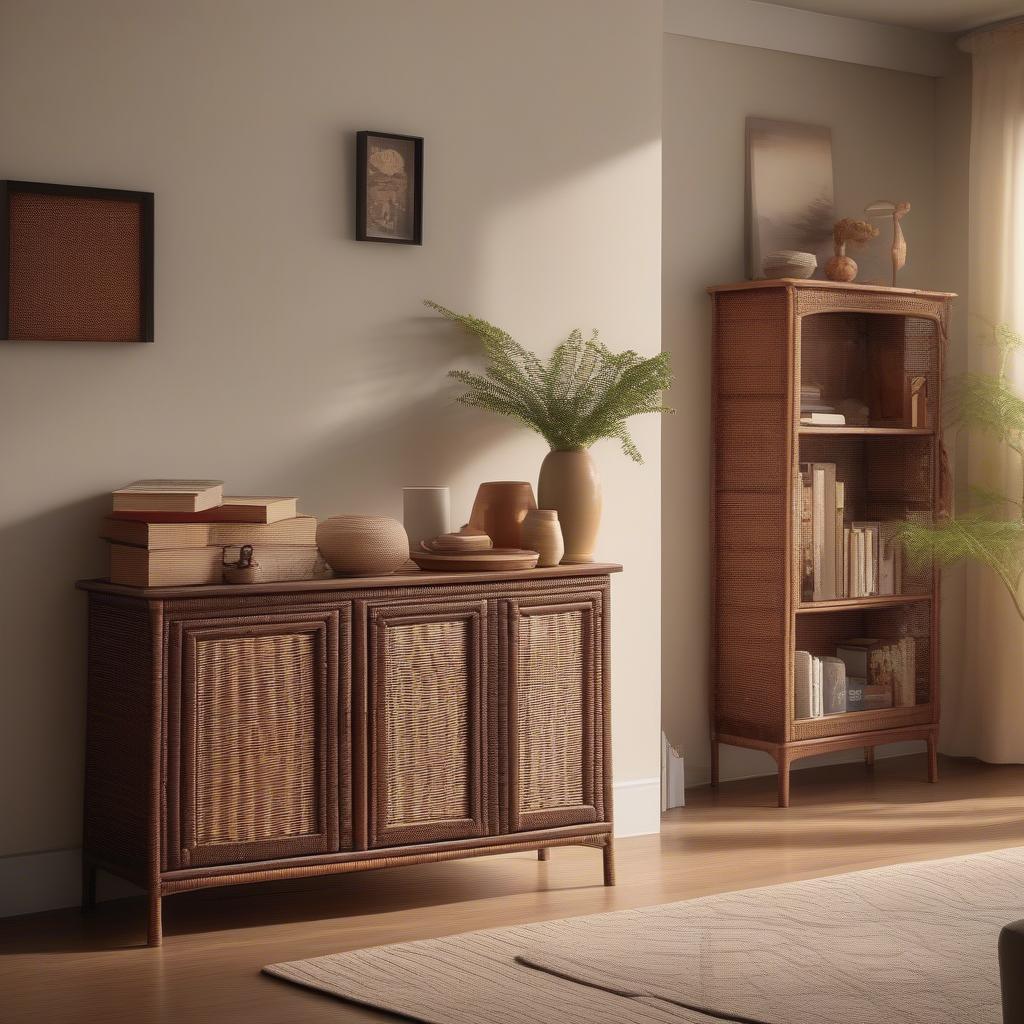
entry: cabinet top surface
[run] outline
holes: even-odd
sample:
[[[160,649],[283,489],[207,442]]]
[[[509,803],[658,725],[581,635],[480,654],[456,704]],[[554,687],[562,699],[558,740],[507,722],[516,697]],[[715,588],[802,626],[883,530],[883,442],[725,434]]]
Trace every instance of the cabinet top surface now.
[[[707,291],[711,294],[741,290],[791,287],[867,293],[887,294],[899,296],[913,296],[941,300],[956,298],[958,294],[949,292],[897,287],[876,284],[846,283],[815,279],[766,279],[731,283],[709,287]]]
[[[141,588],[115,584],[103,579],[80,580],[76,585],[80,590],[148,599],[208,598],[212,597],[328,591],[369,590],[423,586],[516,582],[543,579],[566,579],[604,576],[622,571],[622,565],[595,562],[506,572],[431,572],[409,569],[388,575],[352,577],[241,585],[220,584]]]

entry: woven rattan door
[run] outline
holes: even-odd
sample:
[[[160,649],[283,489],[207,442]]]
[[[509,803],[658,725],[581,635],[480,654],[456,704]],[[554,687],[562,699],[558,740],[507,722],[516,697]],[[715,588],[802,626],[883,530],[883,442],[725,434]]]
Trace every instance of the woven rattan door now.
[[[337,609],[247,617],[172,622],[169,627],[170,675],[167,835],[167,858],[171,868],[223,864],[332,852],[349,847],[351,831],[349,750],[350,604]]]
[[[604,766],[603,703],[608,699],[603,683],[606,639],[602,605],[605,594],[599,593],[539,596],[507,602],[503,619],[508,625],[502,655],[504,699],[506,703],[506,808],[509,831],[522,831],[605,821],[606,785]]]
[[[433,602],[370,606],[367,613],[368,643],[367,686],[368,724],[368,843],[373,848],[487,836],[490,798],[494,783],[488,765],[489,660],[487,654],[487,602],[482,600]]]

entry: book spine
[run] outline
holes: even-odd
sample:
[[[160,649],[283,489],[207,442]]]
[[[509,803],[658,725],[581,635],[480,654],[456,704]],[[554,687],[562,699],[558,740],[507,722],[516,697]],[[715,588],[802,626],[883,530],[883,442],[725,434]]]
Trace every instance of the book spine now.
[[[835,560],[836,598],[844,598],[848,596],[844,582],[844,549],[843,545],[845,510],[845,484],[841,481],[835,481],[835,513],[834,536]]]

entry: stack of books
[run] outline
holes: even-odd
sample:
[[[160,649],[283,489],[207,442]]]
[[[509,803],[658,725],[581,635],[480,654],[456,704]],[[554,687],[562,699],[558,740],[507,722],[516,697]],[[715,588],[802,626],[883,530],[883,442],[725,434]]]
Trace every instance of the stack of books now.
[[[241,545],[252,545],[263,573],[261,579],[277,581],[313,578],[318,563],[315,517],[298,515],[296,497],[224,497],[222,482],[207,480],[142,480],[114,491],[112,513],[103,520],[100,536],[110,542],[110,582],[141,587],[192,585],[223,582],[223,563],[237,561]]]
[[[846,507],[846,484],[836,478],[836,466],[832,463],[801,463],[798,491],[800,502],[799,558],[802,602],[900,594],[902,589],[902,547],[897,538],[897,523],[853,520]]]
[[[794,664],[794,714],[797,719],[810,719],[848,712],[914,706],[916,702],[916,645],[912,638],[904,637],[897,640],[853,639],[837,645],[834,656],[816,656],[806,651],[796,650]]]
[[[845,425],[846,421],[845,415],[837,410],[834,406],[822,400],[822,394],[820,385],[812,384],[801,385],[800,422],[807,425]]]

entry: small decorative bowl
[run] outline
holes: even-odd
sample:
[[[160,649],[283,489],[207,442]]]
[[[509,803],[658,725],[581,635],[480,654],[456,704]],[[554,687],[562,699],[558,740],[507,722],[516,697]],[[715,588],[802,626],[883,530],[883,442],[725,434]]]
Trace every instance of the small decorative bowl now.
[[[806,279],[811,277],[817,268],[817,260],[815,255],[811,253],[788,250],[781,250],[769,254],[763,258],[762,269],[767,279],[791,278],[800,279]]]
[[[473,528],[466,525],[457,533],[444,534],[427,541],[422,541],[421,546],[424,551],[439,553],[461,553],[491,549],[493,545],[491,538],[484,532]]]

